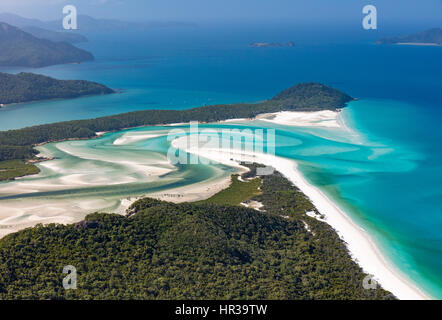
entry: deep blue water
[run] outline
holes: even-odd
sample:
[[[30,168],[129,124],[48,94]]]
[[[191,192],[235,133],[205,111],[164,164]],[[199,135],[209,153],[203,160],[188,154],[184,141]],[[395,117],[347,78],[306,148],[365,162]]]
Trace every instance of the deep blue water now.
[[[100,82],[114,88],[123,90],[122,94],[83,98],[65,101],[39,102],[0,109],[0,129],[4,130],[37,124],[65,120],[89,118],[148,108],[180,109],[208,104],[247,101],[257,101],[269,98],[285,88],[302,81],[319,81],[343,90],[356,97],[396,99],[441,106],[442,98],[438,93],[442,83],[441,48],[421,47],[379,46],[373,44],[377,34],[336,29],[320,29],[303,26],[236,26],[210,26],[193,29],[154,29],[143,34],[126,34],[88,35],[90,42],[81,45],[95,54],[97,61],[78,65],[64,65],[24,71],[38,72],[64,79],[86,79]],[[285,42],[291,40],[296,41],[296,48],[249,48],[247,44],[257,41]],[[19,72],[23,69],[3,69],[3,71]]]
[[[352,217],[369,229],[390,258],[420,286],[437,297],[442,298],[442,178],[442,128],[442,47],[380,46],[373,44],[378,34],[369,35],[346,30],[330,30],[325,32],[305,27],[275,26],[271,28],[227,26],[211,26],[206,28],[178,30],[153,30],[144,34],[88,35],[90,42],[81,46],[95,53],[96,61],[79,65],[63,65],[28,71],[38,72],[64,79],[84,79],[97,81],[123,91],[119,94],[62,101],[42,102],[12,106],[0,110],[0,129],[3,130],[56,121],[89,118],[149,108],[180,109],[210,104],[265,100],[283,89],[300,82],[316,81],[331,85],[361,99],[348,109],[349,120],[367,139],[372,146],[384,147],[385,155],[371,154],[373,148],[360,148],[354,151],[342,151],[333,155],[303,156],[293,147],[277,148],[277,154],[302,161],[301,169],[309,180],[330,194],[352,213]],[[286,42],[292,40],[298,44],[293,48],[249,48],[248,44],[255,41]],[[310,138],[304,141],[313,145],[324,142]],[[4,71],[18,72],[23,70],[9,69]]]

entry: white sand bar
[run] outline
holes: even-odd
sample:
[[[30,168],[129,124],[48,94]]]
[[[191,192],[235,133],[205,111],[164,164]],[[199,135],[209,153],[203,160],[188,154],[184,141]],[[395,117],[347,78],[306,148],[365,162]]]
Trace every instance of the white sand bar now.
[[[361,267],[367,273],[373,275],[375,280],[385,289],[391,292],[400,299],[430,299],[410,281],[403,276],[400,271],[387,261],[384,258],[374,243],[370,238],[367,232],[354,223],[343,210],[326,196],[321,190],[307,182],[300,172],[298,171],[296,162],[283,158],[265,154],[247,153],[231,149],[227,150],[214,150],[197,146],[189,146],[187,137],[181,137],[171,142],[174,147],[223,164],[232,166],[239,165],[234,161],[245,161],[261,163],[268,166],[272,166],[286,177],[304,193],[312,202],[321,214],[325,217],[325,221],[336,230],[342,239],[346,242],[348,250],[353,258]]]
[[[299,126],[306,127],[319,127],[336,128],[340,128],[341,124],[338,122],[338,118],[339,112],[335,111],[325,110],[324,111],[310,112],[301,112],[285,111],[274,113],[270,113],[259,115],[255,119],[270,122],[281,125]]]

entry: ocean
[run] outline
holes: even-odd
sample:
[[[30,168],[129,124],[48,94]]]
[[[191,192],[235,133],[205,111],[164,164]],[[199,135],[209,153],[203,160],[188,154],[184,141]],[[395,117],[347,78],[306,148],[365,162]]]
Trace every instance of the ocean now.
[[[355,223],[366,229],[386,257],[421,289],[437,298],[442,298],[442,133],[439,123],[442,115],[442,47],[382,46],[373,44],[378,35],[342,29],[323,32],[319,29],[285,25],[278,25],[267,28],[259,26],[225,26],[211,25],[206,28],[172,29],[157,29],[141,34],[87,34],[90,41],[81,46],[95,54],[96,62],[74,65],[54,66],[35,70],[12,68],[0,70],[11,72],[27,71],[41,73],[63,79],[85,79],[99,82],[122,91],[118,94],[81,98],[72,100],[39,102],[10,106],[0,109],[0,129],[5,130],[66,120],[91,118],[142,109],[180,109],[223,103],[262,101],[299,82],[314,81],[330,85],[360,99],[350,103],[343,113],[346,123],[360,133],[357,137],[343,136],[331,130],[324,130],[276,126],[276,154],[297,161],[300,170],[308,181],[319,188],[343,208]],[[147,187],[128,182],[124,191],[118,186],[108,186],[106,180],[94,189],[94,194],[111,199],[136,195],[229,174],[229,169],[222,166],[202,166],[197,169],[181,168],[166,182],[157,181]],[[89,153],[111,158],[116,151],[110,143],[122,135],[116,132],[90,142],[65,143],[72,151],[57,155],[71,168],[91,172],[91,163],[86,165],[78,154]],[[139,142],[134,145],[145,152],[156,152],[158,157],[166,151],[163,138]],[[247,44],[258,41],[279,42],[295,41],[294,48],[251,48]],[[38,196],[43,201],[72,196],[72,190],[66,192],[58,190],[57,194],[49,192]],[[4,182],[0,187],[0,203],[12,195],[3,192]],[[64,173],[44,172],[52,179],[61,179]],[[76,196],[92,198],[90,189]],[[248,126],[253,129],[263,124],[252,122]],[[112,163],[113,175],[119,167]],[[33,177],[19,180],[23,182],[37,179]]]

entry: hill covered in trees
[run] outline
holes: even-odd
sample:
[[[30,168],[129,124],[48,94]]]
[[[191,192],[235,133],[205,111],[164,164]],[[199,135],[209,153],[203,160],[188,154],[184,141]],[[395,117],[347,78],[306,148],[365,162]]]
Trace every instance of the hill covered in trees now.
[[[38,38],[32,35],[6,23],[0,22],[0,66],[42,67],[59,64],[73,63],[77,63],[94,60],[93,54],[78,48],[67,42],[55,42],[45,39]]]
[[[190,203],[176,204],[150,199],[139,200],[128,210],[132,213],[128,216],[94,213],[81,222],[73,225],[59,225],[39,226],[11,234],[0,240],[0,299],[395,299],[392,295],[381,288],[366,290],[362,285],[366,275],[350,257],[343,242],[330,226],[305,214],[316,210],[309,200],[285,178],[276,173],[270,176],[262,176],[261,194],[254,198],[264,204],[262,212],[243,207],[205,203]],[[78,273],[76,290],[65,290],[62,285],[63,266],[73,265]]]
[[[59,80],[46,76],[30,73],[20,73],[16,75],[4,73],[0,73],[0,104],[6,104],[60,98],[74,98],[87,95],[109,94],[115,91],[103,85],[93,82],[81,80]]]

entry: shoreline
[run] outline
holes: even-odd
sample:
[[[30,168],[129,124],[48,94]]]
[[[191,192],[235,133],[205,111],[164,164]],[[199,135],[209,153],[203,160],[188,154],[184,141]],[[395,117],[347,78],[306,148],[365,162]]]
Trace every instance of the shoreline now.
[[[197,152],[191,148],[187,148],[180,144],[186,137],[182,137],[172,141],[172,146],[217,162],[233,167],[240,167],[237,161],[249,161],[272,166],[287,178],[305,194],[325,218],[325,222],[334,229],[345,243],[351,257],[365,272],[372,275],[383,288],[391,292],[399,299],[433,299],[418,288],[392,263],[387,260],[371,238],[368,232],[356,224],[344,210],[318,188],[310,184],[298,170],[296,161],[274,156],[262,154],[249,154],[245,155],[248,160],[244,158],[244,153],[233,154],[231,149],[227,155],[219,150],[203,150],[199,147]],[[195,186],[191,185],[173,189],[163,190],[163,200],[171,201],[171,194],[178,191],[191,190],[195,194]],[[339,112],[335,112],[329,115],[335,117],[340,129],[350,129],[339,116]],[[286,121],[281,125],[289,125],[303,127],[309,127],[315,114],[311,114],[309,119],[303,123],[291,124]],[[128,206],[139,198],[127,198],[120,201],[121,206]],[[293,111],[291,120],[301,116],[299,112]],[[220,122],[248,121],[252,119],[235,119]],[[319,117],[315,121],[329,121],[332,119]],[[278,118],[271,118],[270,122],[278,124]],[[102,136],[106,132],[97,132],[95,138]],[[224,182],[219,181],[219,185],[229,186]],[[147,197],[153,197],[155,194],[146,194]],[[257,117],[252,120],[264,120]],[[277,117],[278,113],[270,115]],[[313,127],[322,127],[317,124]],[[142,126],[146,128],[155,126]],[[204,186],[203,182],[199,183]]]
[[[191,148],[185,150],[191,153],[197,153],[201,156],[217,162],[225,161],[222,164],[231,165],[234,160],[241,161],[249,161],[263,164],[268,166],[272,166],[289,180],[304,193],[318,210],[325,217],[324,221],[335,230],[345,243],[352,259],[367,273],[374,276],[374,279],[385,289],[391,292],[400,300],[426,300],[432,298],[423,292],[407,279],[401,275],[401,271],[384,258],[382,254],[370,237],[367,231],[358,226],[342,209],[325,195],[321,190],[307,182],[298,169],[295,161],[279,157],[262,154],[246,154],[242,153],[234,154],[230,150],[228,153],[231,160],[226,161],[221,152],[215,157],[214,150],[196,151]],[[172,142],[176,148],[183,147],[178,139]]]
[[[305,194],[324,217],[323,221],[333,228],[344,242],[352,259],[362,268],[365,273],[372,275],[377,282],[385,289],[391,292],[400,300],[428,300],[433,298],[415,285],[402,271],[384,256],[368,232],[351,219],[350,215],[318,188],[309,183],[298,169],[296,161],[271,155],[240,152],[234,153],[234,150],[202,149],[198,147],[188,147],[186,137],[182,137],[172,141],[172,146],[225,165],[232,166],[238,165],[237,161],[247,161],[259,163],[273,167],[282,174]],[[350,129],[344,122],[341,117],[338,122],[341,129],[346,130]]]
[[[346,244],[348,250],[353,260],[367,273],[373,275],[375,280],[385,289],[391,292],[401,300],[423,300],[432,299],[403,275],[401,270],[385,258],[381,251],[377,246],[375,242],[367,231],[352,220],[350,216],[331,199],[318,188],[309,183],[298,169],[295,161],[291,167],[277,164],[283,159],[275,157],[276,169],[289,179],[293,183],[309,198],[321,214],[325,217],[324,221],[332,227]]]

